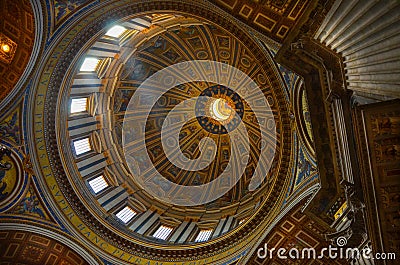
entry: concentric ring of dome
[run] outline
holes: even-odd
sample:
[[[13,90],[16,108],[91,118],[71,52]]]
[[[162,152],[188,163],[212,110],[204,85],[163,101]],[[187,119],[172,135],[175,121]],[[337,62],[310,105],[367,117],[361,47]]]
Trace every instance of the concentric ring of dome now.
[[[130,176],[136,172],[130,172],[124,164],[121,145],[121,124],[126,113],[126,105],[138,86],[150,75],[167,66],[182,61],[197,59],[210,59],[230,64],[249,74],[260,85],[268,102],[275,102],[268,75],[248,49],[230,33],[214,25],[191,18],[163,14],[140,17],[141,21],[154,21],[140,31],[128,29],[118,38],[120,50],[110,57],[104,57],[104,53],[97,56],[100,46],[113,43],[108,35],[97,40],[79,61],[70,92],[70,107],[83,103],[85,107],[83,112],[92,116],[97,112],[103,113],[100,123],[105,127],[100,131],[94,130],[85,135],[75,132],[84,126],[78,122],[93,120],[89,124],[97,122],[86,115],[83,119],[79,107],[77,113],[71,113],[68,119],[72,150],[80,174],[84,185],[78,183],[75,188],[85,200],[94,202],[89,209],[96,215],[106,212],[110,216],[115,229],[130,237],[155,240],[156,228],[166,226],[176,230],[184,223],[194,224],[196,228],[185,241],[174,240],[174,244],[196,242],[196,232],[205,229],[220,230],[213,238],[235,228],[245,220],[251,218],[266,198],[267,182],[253,192],[248,191],[249,182],[257,162],[261,144],[259,128],[255,125],[252,110],[245,104],[235,107],[236,112],[242,110],[243,119],[250,136],[250,159],[245,173],[237,185],[221,198],[209,204],[191,208],[173,207],[151,198],[141,190]],[[189,185],[196,185],[208,182],[217,177],[231,154],[224,147],[232,143],[228,135],[218,134],[213,136],[220,148],[216,158],[211,166],[200,172],[184,172],[175,168],[166,161],[158,139],[162,124],[163,116],[183,99],[199,95],[216,84],[199,83],[186,84],[170,90],[154,105],[152,113],[147,117],[146,140],[149,155],[159,171],[166,178],[178,183]],[[180,143],[182,151],[189,157],[196,157],[199,142],[204,135],[209,133],[195,120],[183,128]],[[85,80],[96,77],[100,80],[112,80],[95,96],[83,96],[85,87],[80,85]],[[157,220],[148,231],[143,232],[135,221],[146,215]],[[228,220],[229,225],[222,230],[218,225],[221,219]],[[277,172],[271,171],[267,177],[270,182],[276,177]],[[91,171],[93,164],[100,165],[100,170]],[[91,183],[96,183],[99,192],[95,192]],[[88,151],[79,153],[77,149],[86,147]],[[273,166],[275,169],[279,158],[279,151]],[[132,155],[137,159],[140,155],[133,151]],[[106,159],[96,160],[100,154]],[[135,132],[131,132],[134,142]],[[171,242],[170,238],[163,243]],[[223,104],[230,104],[229,100]]]

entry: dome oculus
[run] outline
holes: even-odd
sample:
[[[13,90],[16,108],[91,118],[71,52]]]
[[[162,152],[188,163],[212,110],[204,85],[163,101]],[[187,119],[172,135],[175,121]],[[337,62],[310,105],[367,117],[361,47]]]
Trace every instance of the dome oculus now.
[[[201,94],[196,104],[197,119],[199,123],[205,130],[214,134],[226,134],[230,131],[233,131],[240,123],[244,113],[244,106],[243,101],[237,93],[230,89],[222,85],[215,85],[205,89]]]

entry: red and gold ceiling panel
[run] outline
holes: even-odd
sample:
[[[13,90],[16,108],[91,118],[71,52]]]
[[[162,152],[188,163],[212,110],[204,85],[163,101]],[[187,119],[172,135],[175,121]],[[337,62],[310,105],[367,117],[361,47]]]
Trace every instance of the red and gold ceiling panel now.
[[[84,265],[88,264],[79,254],[65,245],[52,239],[42,235],[34,233],[22,231],[0,231],[0,256],[1,264],[7,265],[16,264],[44,265],[54,265],[58,264],[73,265]]]
[[[0,21],[0,61],[0,101],[11,91],[18,81],[23,73],[25,68],[27,65],[31,54],[34,42],[34,17],[32,7],[28,0],[20,0],[14,1],[4,0],[0,0],[0,17],[2,18]]]

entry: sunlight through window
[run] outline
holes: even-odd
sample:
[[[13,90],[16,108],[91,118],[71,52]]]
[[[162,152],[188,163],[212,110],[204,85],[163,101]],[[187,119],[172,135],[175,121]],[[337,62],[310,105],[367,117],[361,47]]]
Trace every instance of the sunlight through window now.
[[[108,184],[105,179],[104,176],[99,176],[93,179],[88,182],[92,189],[96,194],[108,187]]]
[[[85,59],[80,69],[80,71],[90,72],[95,70],[100,60],[96,58],[85,58]]]
[[[161,225],[153,235],[153,237],[164,240],[169,236],[173,229],[173,228],[167,226]]]
[[[212,233],[213,230],[212,229],[208,229],[206,230],[201,230],[197,236],[195,240],[195,242],[202,242],[207,241],[210,237]]]
[[[126,30],[127,29],[121,26],[117,25],[118,26],[115,26],[108,30],[105,35],[112,37],[119,38]]]
[[[82,98],[73,98],[71,101],[71,113],[77,113],[87,111],[87,108],[88,98],[86,97]]]
[[[85,138],[83,139],[77,140],[73,142],[76,154],[76,155],[80,155],[90,151],[91,150],[90,141],[89,143],[89,138]]]
[[[126,224],[127,223],[136,215],[138,214],[132,209],[128,206],[125,206],[122,210],[117,213],[116,215],[120,220]]]

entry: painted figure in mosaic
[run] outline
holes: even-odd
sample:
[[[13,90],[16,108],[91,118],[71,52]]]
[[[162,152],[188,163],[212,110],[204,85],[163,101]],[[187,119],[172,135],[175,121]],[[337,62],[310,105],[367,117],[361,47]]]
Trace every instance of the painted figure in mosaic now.
[[[7,183],[2,181],[6,177],[6,173],[12,166],[11,164],[7,162],[3,162],[3,158],[6,156],[10,156],[11,155],[11,151],[8,149],[2,146],[0,148],[0,200],[1,200],[6,197],[7,197],[8,193],[9,192],[5,192],[5,191],[7,187]]]

